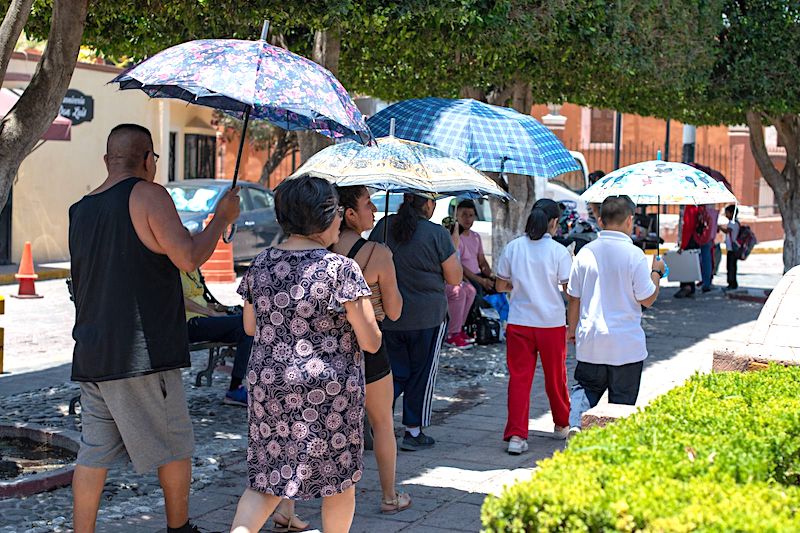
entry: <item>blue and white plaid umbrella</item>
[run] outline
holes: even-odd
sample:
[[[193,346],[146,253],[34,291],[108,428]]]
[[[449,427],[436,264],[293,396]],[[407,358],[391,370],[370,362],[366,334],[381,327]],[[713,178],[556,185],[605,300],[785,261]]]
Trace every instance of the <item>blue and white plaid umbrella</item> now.
[[[376,137],[389,135],[391,118],[396,120],[394,135],[401,138],[435,146],[449,155],[461,159],[477,170],[489,172],[504,172],[545,178],[549,179],[567,172],[579,170],[579,166],[558,138],[548,129],[532,117],[508,108],[490,105],[471,99],[457,100],[431,97],[403,101],[390,106],[368,119],[367,124]]]

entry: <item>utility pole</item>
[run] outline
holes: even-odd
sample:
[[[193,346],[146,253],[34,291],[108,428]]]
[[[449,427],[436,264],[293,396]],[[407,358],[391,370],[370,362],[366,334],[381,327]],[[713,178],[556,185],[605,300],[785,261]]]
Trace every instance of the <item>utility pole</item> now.
[[[614,170],[620,168],[620,152],[621,148],[620,144],[621,138],[622,118],[622,114],[620,112],[616,111],[614,146]]]
[[[695,161],[696,131],[696,126],[692,125],[684,125],[682,137],[683,138],[682,161],[684,163],[691,163]]]

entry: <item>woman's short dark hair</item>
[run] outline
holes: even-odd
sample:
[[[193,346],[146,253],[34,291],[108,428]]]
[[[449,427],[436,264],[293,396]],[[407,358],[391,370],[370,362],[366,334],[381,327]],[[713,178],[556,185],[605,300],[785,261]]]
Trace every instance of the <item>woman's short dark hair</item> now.
[[[329,228],[333,221],[338,207],[338,197],[334,186],[324,179],[307,175],[303,175],[297,178],[284,180],[275,190],[275,211],[277,220],[285,235],[300,235],[305,236],[320,233]]]
[[[345,209],[351,209],[358,210],[358,201],[365,195],[369,195],[369,191],[366,186],[360,185],[355,185],[357,186],[336,187],[336,189],[338,196],[339,205]],[[341,229],[344,230],[346,226],[346,220],[343,213],[343,219]]]
[[[467,208],[472,209],[475,214],[477,214],[477,209],[475,204],[473,200],[469,199],[462,199],[457,205],[456,212],[458,209]]]
[[[392,235],[398,243],[405,243],[411,240],[418,224],[419,218],[425,216],[423,209],[428,200],[427,198],[411,194],[405,194],[403,202],[399,208],[396,216],[391,227]]]
[[[545,198],[539,200],[535,203],[527,220],[525,231],[528,237],[532,240],[540,240],[547,232],[550,221],[554,219],[558,219],[561,215],[561,210],[558,203],[550,199]]]

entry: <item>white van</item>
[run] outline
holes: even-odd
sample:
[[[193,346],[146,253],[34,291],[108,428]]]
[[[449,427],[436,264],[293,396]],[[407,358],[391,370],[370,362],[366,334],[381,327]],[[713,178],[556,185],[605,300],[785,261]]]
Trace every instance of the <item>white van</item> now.
[[[588,170],[585,158],[581,152],[569,151],[581,169],[560,176],[547,182],[545,188],[545,197],[564,203],[577,211],[582,219],[588,218],[589,214],[588,205],[580,199],[580,195],[588,186]],[[490,258],[492,254],[492,217],[489,200],[485,199],[474,199],[477,209],[476,218],[472,230],[478,233],[481,237],[485,255]],[[455,207],[462,198],[454,197],[448,197],[438,200],[431,221],[440,224],[445,217],[455,217]],[[384,216],[386,195],[383,191],[372,193],[371,198],[378,210],[375,216],[376,222]],[[404,196],[400,193],[389,193],[388,214],[396,213]]]

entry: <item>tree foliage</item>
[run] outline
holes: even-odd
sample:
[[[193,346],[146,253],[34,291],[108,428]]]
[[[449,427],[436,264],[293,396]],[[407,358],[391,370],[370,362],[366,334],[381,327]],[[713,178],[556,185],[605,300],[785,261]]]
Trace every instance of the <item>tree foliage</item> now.
[[[800,4],[795,0],[638,0],[631,2],[600,0],[341,0],[294,2],[271,0],[133,0],[123,3],[100,0],[93,2],[85,24],[84,42],[113,57],[140,59],[173,44],[196,38],[257,38],[263,18],[272,22],[272,40],[308,57],[315,57],[320,41],[337,50],[333,58],[321,62],[336,72],[350,92],[375,96],[390,101],[431,95],[448,97],[469,96],[527,111],[532,102],[569,102],[702,125],[747,123],[755,130],[763,124],[774,124],[787,150],[788,165],[780,172],[771,164],[759,135],[753,135],[753,150],[761,170],[776,193],[785,222],[793,217],[789,204],[796,201],[800,144],[800,93],[796,90],[800,68]],[[50,0],[36,0],[26,31],[34,37],[44,37],[49,27]],[[787,230],[788,241],[800,236],[800,220]],[[800,263],[797,250],[786,257],[787,265]]]

